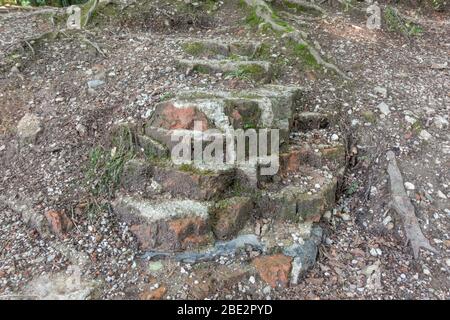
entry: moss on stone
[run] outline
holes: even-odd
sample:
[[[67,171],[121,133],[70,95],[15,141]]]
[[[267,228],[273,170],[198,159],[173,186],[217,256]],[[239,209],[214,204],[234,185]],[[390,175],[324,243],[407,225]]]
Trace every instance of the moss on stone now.
[[[314,68],[319,68],[320,66],[317,61],[314,57],[310,52],[306,44],[294,44],[293,47],[293,52],[296,57],[300,58],[302,62],[303,62],[308,66]]]
[[[187,43],[184,43],[182,46],[183,50],[187,53],[193,56],[198,56],[202,54],[205,50],[206,49],[204,44],[200,42],[191,42]]]
[[[263,78],[266,72],[265,68],[259,65],[255,64],[250,64],[248,65],[243,65],[238,68],[238,72],[242,73],[243,75],[248,76],[252,78]]]
[[[247,24],[253,27],[257,27],[260,25],[264,22],[257,14],[255,9],[252,9],[247,15],[245,21]]]
[[[215,173],[211,170],[203,170],[196,167],[192,164],[183,164],[179,166],[179,170],[185,172],[201,175],[211,175]]]
[[[205,74],[209,74],[211,72],[210,68],[207,67],[207,66],[199,64],[198,64],[193,67],[193,71],[198,73]]]

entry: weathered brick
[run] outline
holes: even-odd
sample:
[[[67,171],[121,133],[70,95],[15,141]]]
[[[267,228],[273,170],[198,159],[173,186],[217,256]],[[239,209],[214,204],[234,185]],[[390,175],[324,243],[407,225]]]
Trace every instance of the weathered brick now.
[[[137,238],[141,248],[145,250],[177,251],[195,248],[207,244],[212,240],[212,236],[209,218],[209,208],[208,204],[196,202],[191,200],[178,200],[156,201],[144,200],[135,198],[118,196],[120,197],[113,202],[114,209],[121,219],[131,225],[130,229]]]
[[[71,230],[73,226],[73,222],[68,218],[66,214],[62,211],[61,211],[50,210],[45,213],[45,216],[50,226],[50,228],[54,234],[58,235],[60,237],[64,237],[67,232]]]
[[[235,197],[223,200],[217,203],[213,213],[213,232],[218,239],[227,239],[235,235],[244,225],[250,216],[253,206],[251,199],[247,197]]]
[[[182,171],[171,168],[157,167],[154,169],[153,176],[154,180],[161,184],[163,190],[172,194],[172,195],[183,196],[198,200],[209,200],[222,193],[231,185],[234,175],[234,171],[230,170],[218,172],[196,172]]]
[[[148,123],[149,126],[171,130],[182,129],[193,130],[195,121],[201,124],[200,128],[203,131],[208,129],[208,120],[205,114],[197,109],[194,104],[191,106],[178,107],[174,102],[169,101],[158,104]]]
[[[293,258],[280,254],[269,256],[262,256],[255,258],[252,262],[259,274],[262,279],[269,284],[272,288],[281,287],[287,287],[289,283],[289,279],[291,271]]]

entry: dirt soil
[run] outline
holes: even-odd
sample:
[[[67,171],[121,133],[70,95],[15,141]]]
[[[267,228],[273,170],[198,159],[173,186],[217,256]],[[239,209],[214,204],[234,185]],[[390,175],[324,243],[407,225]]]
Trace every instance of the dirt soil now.
[[[38,46],[31,52],[25,40],[51,30],[52,26],[39,9],[31,11],[0,10],[0,87],[0,195],[26,203],[41,215],[50,210],[65,211],[75,226],[62,238],[55,235],[45,238],[26,224],[20,212],[0,201],[0,296],[7,297],[14,295],[42,273],[63,271],[73,262],[56,248],[62,243],[88,255],[90,263],[84,274],[102,282],[99,298],[110,299],[142,298],[146,290],[163,287],[166,299],[203,298],[254,299],[448,299],[450,295],[450,133],[448,124],[450,109],[450,31],[448,13],[420,12],[400,8],[407,15],[417,14],[416,19],[423,28],[423,34],[409,37],[385,30],[366,29],[366,15],[358,11],[324,5],[328,15],[322,18],[304,19],[302,28],[320,45],[322,56],[329,57],[352,78],[348,81],[323,70],[285,66],[276,82],[305,87],[307,109],[333,112],[342,119],[340,128],[351,138],[354,145],[351,164],[346,175],[346,186],[331,216],[321,222],[327,236],[320,248],[318,261],[299,285],[284,289],[272,289],[261,279],[247,276],[218,292],[205,285],[209,270],[227,264],[239,266],[240,261],[228,262],[224,259],[195,266],[166,261],[159,266],[144,259],[130,230],[108,208],[90,216],[86,206],[92,199],[85,181],[91,150],[99,145],[107,145],[109,133],[119,122],[145,120],[147,109],[170,93],[192,88],[223,89],[251,87],[246,81],[213,75],[186,74],[175,69],[175,59],[184,55],[179,45],[185,38],[256,39],[273,41],[272,54],[284,56],[273,35],[259,32],[245,23],[245,13],[228,3],[221,7],[212,23],[202,26],[156,28],[104,24],[90,29],[83,34],[103,49],[105,57],[88,43],[80,40],[79,31],[69,31],[59,34],[57,39]],[[406,241],[400,218],[389,206],[390,199],[386,155],[389,150],[394,151],[423,232],[438,253],[422,252],[416,261]],[[19,120],[28,112],[40,117],[42,129],[34,143],[24,143],[18,138],[17,127]],[[10,64],[11,47],[20,43],[24,46],[14,64]],[[86,83],[99,75],[106,83],[91,91]]]

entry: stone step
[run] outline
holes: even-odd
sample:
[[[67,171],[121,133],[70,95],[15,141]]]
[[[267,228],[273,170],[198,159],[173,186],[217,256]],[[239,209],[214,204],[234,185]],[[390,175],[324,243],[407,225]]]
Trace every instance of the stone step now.
[[[323,170],[314,169],[310,167],[303,167],[296,176],[292,176],[290,180],[285,180],[278,184],[274,183],[265,186],[268,188],[262,192],[261,200],[257,204],[257,211],[263,213],[266,217],[297,222],[302,221],[319,221],[321,217],[324,213],[332,208],[335,202],[338,179],[329,172],[324,174]]]
[[[232,58],[237,57],[244,57],[251,58],[256,54],[262,44],[258,42],[229,41],[225,40],[214,40],[193,39],[182,42],[182,49],[189,55],[200,58],[223,58],[228,57]]]
[[[154,183],[158,186],[159,191],[173,196],[197,200],[215,200],[219,201],[232,189],[237,185],[256,190],[260,187],[264,189],[257,191],[263,194],[256,202],[257,209],[267,217],[275,217],[295,221],[311,220],[318,221],[323,213],[328,210],[334,203],[336,193],[337,183],[340,178],[341,171],[333,173],[325,168],[320,169],[305,165],[300,165],[293,171],[285,175],[267,176],[260,176],[257,168],[245,168],[241,166],[215,167],[216,171],[211,167],[188,165],[175,166],[171,165],[164,166],[151,164],[142,160],[133,159],[126,163],[122,177],[122,185],[127,192],[135,192],[141,188],[146,188],[141,194],[148,197],[154,196],[151,191],[155,190]],[[279,170],[283,171],[283,160]]]
[[[129,193],[138,193],[143,196],[149,198],[161,193],[167,193],[177,197],[183,197],[198,200],[207,200],[216,199],[224,193],[235,181],[236,175],[234,166],[208,167],[190,165],[186,164],[177,166],[167,161],[154,161],[154,159],[139,159],[135,158],[128,161],[124,164],[121,180],[121,185],[122,189]]]
[[[235,236],[244,227],[246,222],[248,221],[253,210],[254,205],[253,200],[249,197],[236,196],[222,200],[217,202],[213,208],[211,216],[213,223],[213,231],[216,238],[222,240],[230,239]]]
[[[268,128],[276,128],[283,132],[288,132],[292,129],[292,125],[295,113],[303,108],[302,103],[303,90],[299,87],[292,86],[266,85],[247,90],[235,91],[217,91],[195,90],[182,91],[177,94],[177,98],[183,100],[210,99],[220,99],[229,105],[229,109],[243,108],[248,110],[252,106],[257,105],[260,111],[260,116],[259,127]]]
[[[112,204],[115,212],[119,216],[121,220],[127,223],[131,226],[131,230],[137,238],[142,250],[179,251],[197,248],[210,243],[213,241],[209,216],[210,204],[205,202],[201,202],[190,200],[177,200],[173,199],[165,200],[147,200],[142,198],[119,195]]]
[[[153,169],[153,179],[161,186],[163,191],[169,193],[174,196],[198,200],[209,200],[218,198],[234,183],[235,175],[235,171],[232,169],[216,170],[217,171],[199,169],[192,165],[182,165],[177,168],[169,167],[161,167],[155,166]]]
[[[226,77],[227,76],[239,77],[265,83],[269,83],[272,79],[273,75],[273,71],[271,63],[266,61],[242,61],[203,59],[197,59],[193,60],[185,59],[181,59],[177,61],[177,66],[182,69],[197,72],[203,74],[209,74],[213,75],[219,73]]]
[[[316,144],[306,141],[300,144],[294,144],[289,146],[289,150],[280,154],[279,158],[280,162],[280,169],[278,173],[281,177],[286,177],[290,175],[298,173],[300,169],[305,166],[311,166],[317,168],[327,167],[332,173],[336,172],[341,168],[345,166],[345,147],[339,143],[331,145],[329,144]]]
[[[113,204],[114,210],[121,220],[129,224],[140,245],[141,249],[162,252],[177,252],[183,250],[190,250],[214,244],[215,239],[222,240],[232,239],[243,228],[250,217],[254,208],[253,201],[250,197],[231,197],[215,202],[211,202],[177,199],[155,200],[144,199],[136,196],[131,197],[122,194],[117,197]]]
[[[301,88],[267,85],[253,90],[236,92],[187,91],[179,93],[175,99],[157,104],[152,111],[150,118],[146,125],[145,132],[148,136],[158,141],[170,149],[175,144],[171,142],[170,136],[173,132],[166,132],[172,130],[193,130],[195,121],[200,124],[198,130],[203,131],[207,129],[217,129],[223,132],[233,129],[268,128],[279,129],[280,143],[288,142],[294,111],[301,106]]]
[[[330,122],[328,115],[323,113],[313,112],[300,112],[294,116],[294,119],[292,129],[299,131],[307,131],[315,129],[323,129],[328,127]]]

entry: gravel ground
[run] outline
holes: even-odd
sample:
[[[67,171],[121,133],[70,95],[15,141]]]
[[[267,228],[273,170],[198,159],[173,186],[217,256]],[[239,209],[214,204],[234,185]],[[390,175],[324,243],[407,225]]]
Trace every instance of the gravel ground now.
[[[20,210],[13,211],[0,203],[0,295],[13,295],[43,271],[52,273],[64,270],[71,263],[61,246],[87,254],[89,259],[83,275],[102,281],[100,298],[114,299],[143,298],[142,292],[162,288],[167,298],[373,299],[448,299],[450,291],[449,280],[449,218],[450,212],[449,149],[450,75],[448,69],[450,42],[448,23],[445,16],[430,14],[420,20],[426,33],[409,39],[390,32],[365,29],[365,17],[351,12],[344,13],[331,9],[328,18],[308,22],[308,32],[322,47],[323,54],[331,56],[354,79],[350,82],[316,71],[299,72],[292,68],[283,73],[278,81],[287,84],[301,84],[307,91],[307,107],[316,110],[332,110],[348,119],[349,131],[356,141],[358,158],[347,173],[347,189],[331,215],[321,222],[328,236],[321,248],[318,262],[299,285],[285,290],[273,290],[258,278],[241,273],[237,281],[217,293],[203,287],[210,277],[207,272],[223,265],[233,269],[244,269],[252,252],[236,257],[193,266],[166,261],[160,266],[142,259],[135,240],[125,224],[119,223],[113,213],[105,210],[94,217],[87,216],[84,207],[89,198],[84,182],[90,149],[106,141],[107,132],[119,122],[144,120],[149,107],[169,93],[192,88],[224,89],[250,86],[246,83],[214,76],[187,75],[174,69],[174,59],[183,54],[178,43],[187,37],[267,39],[271,36],[257,35],[245,28],[240,15],[225,6],[223,13],[211,29],[172,30],[164,33],[141,30],[106,28],[93,31],[88,36],[106,49],[107,59],[70,32],[35,52],[34,62],[23,61],[19,72],[7,70],[0,75],[0,101],[2,116],[0,120],[0,195],[12,198],[18,203],[29,202],[31,208],[41,215],[50,209],[65,210],[76,226],[62,239],[54,235],[43,237],[24,223]],[[385,155],[387,150],[395,150],[405,181],[413,185],[408,191],[425,235],[439,253],[421,252],[421,258],[415,261],[405,239],[400,220],[393,211],[388,210],[389,194]],[[32,16],[39,28],[24,22],[30,19],[29,11],[0,14],[1,27],[0,32],[1,48],[4,52],[13,43],[45,31],[49,27]],[[40,117],[43,128],[34,145],[21,144],[16,137],[16,124],[28,112]],[[101,77],[106,84],[94,90],[88,90],[87,81]]]

